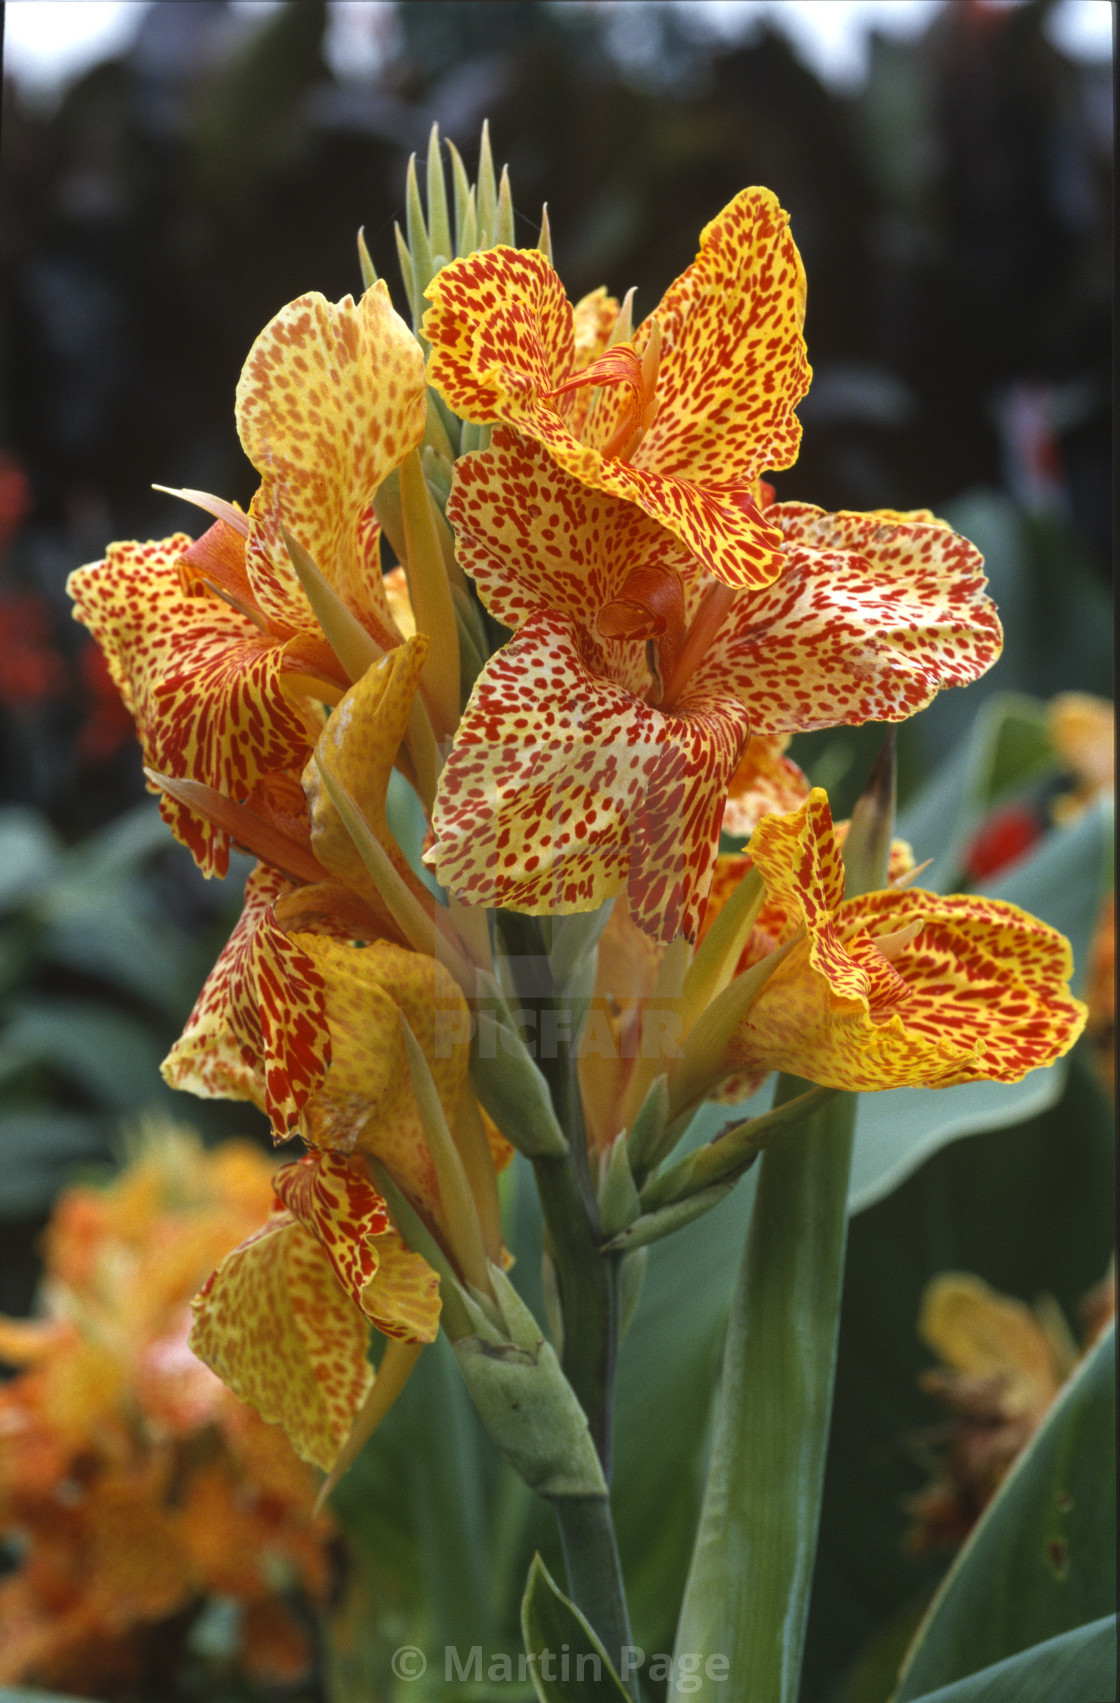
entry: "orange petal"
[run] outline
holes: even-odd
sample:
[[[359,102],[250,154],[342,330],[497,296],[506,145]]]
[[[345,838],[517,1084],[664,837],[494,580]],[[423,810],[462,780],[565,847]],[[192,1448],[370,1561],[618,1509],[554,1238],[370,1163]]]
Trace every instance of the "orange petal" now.
[[[261,776],[305,762],[314,735],[305,717],[290,704],[281,688],[282,650],[275,640],[221,599],[204,591],[184,592],[178,562],[192,541],[181,533],[161,542],[113,544],[102,562],[76,570],[68,582],[77,618],[90,628],[104,651],[112,676],[136,722],[147,766],[167,775],[199,781],[236,800],[244,799]],[[207,874],[224,874],[228,866],[229,835],[165,795],[160,811]]]
[[[788,813],[796,809],[808,795],[809,783],[801,769],[783,754],[790,735],[769,736],[755,734],[750,740],[742,760],[730,781],[721,832],[731,837],[745,838],[750,835],[763,815]]]
[[[262,1229],[225,1257],[194,1302],[195,1318],[189,1346],[241,1399],[250,1403],[265,1420],[281,1425],[299,1456],[329,1471],[346,1440],[354,1418],[374,1380],[366,1358],[370,1325],[340,1286],[329,1257],[315,1236],[286,1211],[274,1213]]]

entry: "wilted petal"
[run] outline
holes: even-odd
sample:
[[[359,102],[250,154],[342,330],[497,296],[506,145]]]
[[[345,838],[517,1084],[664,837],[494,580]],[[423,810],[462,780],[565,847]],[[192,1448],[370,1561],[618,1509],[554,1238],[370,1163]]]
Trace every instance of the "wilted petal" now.
[[[300,934],[294,942],[312,961],[325,990],[325,1016],[330,1035],[331,1067],[321,1087],[305,1106],[303,1131],[313,1144],[345,1155],[358,1152],[378,1158],[419,1208],[438,1224],[441,1220],[440,1193],[411,1082],[399,1021],[402,1012],[427,1058],[449,1124],[467,1078],[469,1029],[465,1001],[448,972],[433,959],[382,940],[360,948],[321,936]]]
[[[341,1287],[384,1334],[408,1341],[430,1341],[437,1334],[440,1307],[438,1278],[423,1259],[407,1249],[389,1221],[385,1203],[370,1182],[363,1163],[331,1153],[313,1153],[278,1172],[273,1180],[280,1200],[318,1240],[328,1256]]]
[[[249,1402],[266,1421],[281,1424],[300,1457],[330,1471],[375,1376],[367,1361],[370,1324],[358,1306],[343,1292],[323,1245],[289,1212],[275,1212],[262,1229],[226,1256],[195,1300],[190,1347],[243,1400]]]
[[[238,801],[245,799],[262,775],[303,764],[315,734],[307,718],[282,691],[284,660],[280,645],[246,616],[203,588],[185,592],[178,562],[194,541],[179,533],[160,542],[111,544],[104,561],[76,570],[68,582],[77,618],[90,628],[106,656],[111,675],[135,719],[147,766],[173,777],[199,781]],[[224,874],[228,866],[229,836],[165,795],[161,800],[161,813],[207,874]]]

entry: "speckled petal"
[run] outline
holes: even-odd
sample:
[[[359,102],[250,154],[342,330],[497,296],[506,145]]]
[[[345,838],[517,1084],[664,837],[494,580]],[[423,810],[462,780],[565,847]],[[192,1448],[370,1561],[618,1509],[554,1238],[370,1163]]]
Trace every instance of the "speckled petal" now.
[[[277,1172],[273,1182],[280,1200],[322,1245],[345,1292],[383,1333],[403,1340],[431,1341],[438,1330],[439,1302],[438,1278],[424,1260],[407,1249],[390,1223],[385,1203],[371,1183],[363,1163],[332,1153],[315,1152]]]
[[[374,1381],[367,1359],[370,1325],[360,1309],[345,1295],[321,1243],[288,1211],[275,1212],[262,1229],[225,1257],[194,1302],[195,1319],[189,1340],[191,1349],[243,1400],[249,1402],[266,1421],[280,1424],[299,1455],[329,1472]]]
[[[259,863],[248,879],[242,916],[203,988],[179,1041],[163,1063],[163,1074],[170,1085],[205,1097],[248,1098],[269,1114],[278,1141],[295,1132],[304,1105],[325,1074],[331,1057],[322,978],[312,959],[274,923],[273,905],[291,886],[275,871]]]
[[[426,409],[422,354],[416,339],[392,307],[384,282],[378,282],[355,303],[349,296],[334,304],[312,291],[280,310],[256,339],[237,386],[237,424],[243,447],[265,482],[254,503],[247,565],[262,605],[281,620],[294,614],[302,626],[309,614],[278,535],[280,520],[309,552],[323,575],[359,617],[368,614],[384,632],[387,611],[378,568],[371,573],[369,504],[378,485],[422,439]]]
[[[1085,1008],[1069,995],[1067,982],[1072,966],[1068,943],[1052,929],[1010,905],[976,896],[943,897],[916,890],[884,891],[840,903],[839,851],[822,792],[815,789],[804,806],[788,818],[765,817],[752,839],[752,855],[766,882],[768,895],[788,924],[800,914],[809,929],[771,976],[734,1036],[726,1061],[733,1070],[782,1069],[823,1085],[858,1091],[920,1085],[939,1087],[976,1080],[1018,1081],[1028,1070],[1051,1063],[1070,1048],[1084,1024]]]
[[[732,233],[742,222],[735,202],[704,234],[713,238],[712,253],[672,300],[671,327],[690,351],[669,362],[666,401],[631,463],[607,457],[594,444],[578,438],[588,391],[559,392],[577,370],[571,309],[551,265],[539,252],[499,248],[454,261],[431,282],[423,330],[432,345],[427,378],[457,413],[477,421],[504,422],[544,444],[553,458],[579,481],[635,504],[675,534],[714,576],[736,587],[768,584],[781,569],[780,534],[757,507],[751,482],[776,456],[796,454],[797,429],[783,386],[800,360],[797,400],[809,381],[799,327],[789,332],[780,316],[799,312],[796,250],[778,264],[767,246],[784,215],[764,211],[762,244],[768,255],[752,270]],[[731,424],[740,388],[746,396],[744,442],[757,427],[750,464],[712,450]],[[733,273],[737,281],[728,297],[708,298],[717,281],[722,290]],[[752,291],[760,290],[761,321],[752,328]],[[694,350],[709,335],[716,338],[702,362]],[[711,405],[713,418],[699,421],[695,408]],[[774,375],[756,369],[760,359],[774,362]],[[686,359],[694,365],[692,389],[685,373]],[[611,394],[606,405],[616,411],[624,404]],[[657,442],[672,465],[658,460]],[[713,332],[713,318],[721,318],[723,330]]]
[[[786,537],[786,566],[773,585],[738,599],[697,674],[735,687],[759,735],[809,731],[847,723],[904,720],[925,706],[941,687],[966,684],[985,672],[999,657],[1003,637],[994,607],[985,593],[981,556],[971,543],[939,524],[852,514],[829,515],[805,505],[775,504],[765,511]]]
[[[771,190],[751,187],[741,192],[702,230],[697,260],[669,289],[654,312],[663,340],[658,387],[659,414],[635,455],[635,464],[705,484],[719,484],[731,470],[744,479],[789,466],[796,460],[801,432],[794,410],[809,388],[810,374],[802,331],[805,313],[805,274],[784,213]]]
[[[671,569],[698,595],[699,566],[673,535],[634,506],[589,487],[558,467],[537,443],[498,426],[489,449],[457,460],[446,514],[454,527],[458,560],[475,581],[482,599],[495,618],[516,629],[537,609],[550,608],[594,632],[597,612],[620,594],[632,568]],[[616,643],[606,652],[613,677],[635,689],[648,681],[643,644]]]
[[[68,582],[77,618],[90,628],[105,653],[110,672],[136,721],[146,764],[160,773],[203,782],[239,802],[264,774],[303,764],[315,736],[308,720],[281,691],[284,661],[280,645],[247,617],[201,587],[185,592],[178,562],[193,540],[179,533],[160,542],[113,544],[102,562],[76,570]],[[230,840],[224,832],[165,795],[161,800],[161,813],[207,875],[226,873]]]
[[[572,622],[549,611],[534,614],[484,670],[475,687],[441,780],[433,820],[437,843],[430,857],[441,881],[469,903],[502,904],[535,913],[594,909],[628,879],[634,919],[663,938],[694,929],[717,844],[724,791],[747,734],[746,718],[735,700],[713,694],[683,699],[677,714],[664,715],[606,678],[603,654]]]
[[[303,1129],[308,1141],[344,1155],[360,1152],[381,1160],[416,1205],[438,1224],[441,1214],[436,1176],[412,1087],[398,1013],[403,1012],[427,1059],[450,1124],[469,1070],[468,1023],[465,1001],[449,974],[434,959],[381,940],[360,949],[322,936],[300,934],[293,941],[312,960],[325,988],[326,1018],[331,1040],[331,1067],[322,1086],[305,1107]]]

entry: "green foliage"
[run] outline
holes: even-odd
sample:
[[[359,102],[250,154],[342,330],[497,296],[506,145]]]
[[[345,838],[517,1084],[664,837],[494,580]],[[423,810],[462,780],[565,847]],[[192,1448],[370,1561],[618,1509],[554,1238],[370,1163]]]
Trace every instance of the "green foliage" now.
[[[1113,1325],[1070,1379],[1031,1442],[1011,1469],[957,1558],[922,1625],[903,1670],[897,1703],[908,1703],[930,1691],[1108,1614],[1115,1607],[1115,1329]]]
[[[535,1691],[542,1703],[630,1703],[630,1699],[602,1645],[584,1616],[558,1588],[537,1554],[531,1565],[521,1609],[522,1629],[526,1653],[533,1658],[532,1674]]]
[[[1116,1619],[1113,1613],[1029,1647],[1018,1654],[974,1672],[963,1679],[923,1695],[916,1703],[1010,1703],[1052,1703],[1059,1695],[1064,1703],[1097,1703],[1116,1694]]]

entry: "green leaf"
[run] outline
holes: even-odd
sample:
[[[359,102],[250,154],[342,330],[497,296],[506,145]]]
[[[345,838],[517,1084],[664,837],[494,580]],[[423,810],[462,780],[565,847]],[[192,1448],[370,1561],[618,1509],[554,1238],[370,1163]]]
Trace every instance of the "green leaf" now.
[[[79,1699],[69,1694],[48,1693],[38,1689],[33,1690],[21,1688],[0,1687],[0,1703],[90,1703],[89,1699]]]
[[[531,1675],[539,1703],[633,1703],[595,1632],[581,1612],[558,1588],[537,1554],[531,1564],[521,1610],[522,1632],[527,1656],[531,1658]]]
[[[798,1692],[829,1429],[846,1234],[846,1207],[854,1112],[853,1098],[846,1095],[830,1102],[792,1137],[767,1148],[763,1155],[747,1243],[728,1327],[709,1473],[675,1644],[679,1655],[726,1658],[739,1696],[792,1703]],[[722,1697],[721,1683],[702,1670],[695,1675],[699,1699]],[[775,1099],[791,1099],[804,1085],[783,1076]]]
[[[143,1023],[118,1011],[78,1001],[56,1001],[50,1004],[29,1002],[18,1008],[0,1039],[0,1071],[18,1064],[47,1066],[111,1111],[123,1111],[170,1097],[158,1072],[164,1049]]]
[[[24,1217],[45,1210],[76,1168],[109,1160],[110,1154],[103,1125],[95,1119],[67,1113],[30,1111],[0,1117],[0,1218]]]
[[[1115,1324],[1070,1377],[1027,1449],[1018,1458],[957,1557],[915,1639],[896,1694],[899,1703],[916,1698],[1029,1648],[1042,1637],[1053,1637],[1113,1611],[1115,1600]]]
[[[919,1388],[919,1377],[932,1361],[916,1330],[924,1287],[945,1270],[973,1272],[1000,1292],[1030,1302],[1041,1293],[1052,1295],[1071,1323],[1077,1320],[1079,1300],[1104,1274],[1114,1241],[1112,1111],[1083,1058],[1074,1052],[1061,1102],[1025,1124],[987,1132],[941,1149],[899,1189],[850,1221],[837,1382],[804,1678],[805,1696],[834,1703],[883,1703],[948,1558],[944,1552],[916,1554],[907,1545],[908,1501],[930,1481],[932,1468],[925,1438],[944,1421],[943,1408]],[[874,1663],[881,1683],[860,1690],[853,1662]],[[873,1645],[889,1640],[880,1662]]]
[[[957,1682],[923,1695],[916,1703],[1021,1703],[1052,1703],[1059,1697],[1062,1703],[1097,1703],[1116,1695],[1116,1616],[1109,1615],[1034,1645],[1016,1655],[986,1667]]]
[[[22,903],[49,880],[59,860],[58,842],[48,825],[31,808],[10,806],[0,810],[0,910],[8,910]]]

